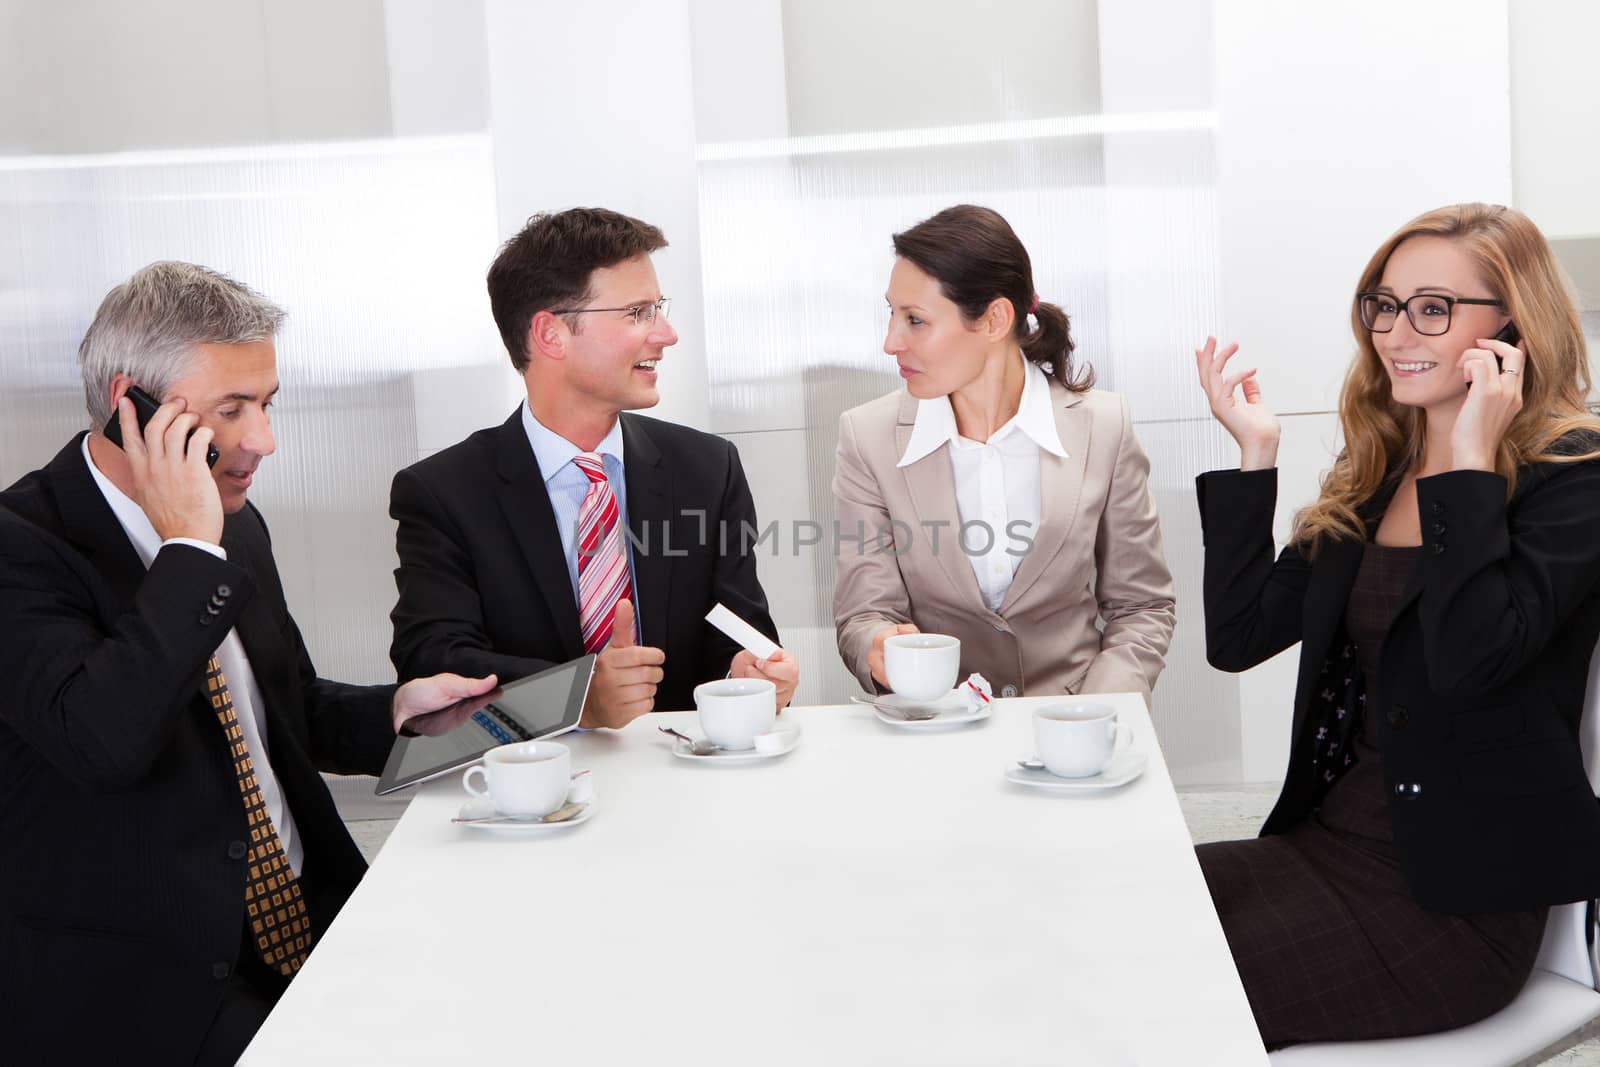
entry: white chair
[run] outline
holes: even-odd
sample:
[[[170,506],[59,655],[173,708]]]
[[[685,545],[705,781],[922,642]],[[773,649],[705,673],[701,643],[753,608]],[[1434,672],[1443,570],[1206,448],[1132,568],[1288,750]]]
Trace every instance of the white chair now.
[[[1270,1054],[1271,1067],[1515,1067],[1537,1064],[1600,1033],[1600,958],[1596,952],[1596,904],[1590,900],[1551,908],[1540,952],[1527,985],[1509,1005],[1491,1017],[1454,1030],[1410,1038],[1295,1045]],[[1591,659],[1580,741],[1592,788],[1600,795],[1600,652]]]

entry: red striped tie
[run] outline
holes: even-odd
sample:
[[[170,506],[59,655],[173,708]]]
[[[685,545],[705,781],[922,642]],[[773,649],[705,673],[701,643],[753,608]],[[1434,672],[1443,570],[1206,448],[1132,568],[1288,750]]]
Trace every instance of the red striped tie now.
[[[572,460],[591,481],[580,507],[578,522],[577,560],[580,623],[586,652],[597,653],[607,645],[611,637],[613,619],[618,601],[633,598],[631,580],[616,499],[608,482],[602,458],[598,453],[580,453]]]

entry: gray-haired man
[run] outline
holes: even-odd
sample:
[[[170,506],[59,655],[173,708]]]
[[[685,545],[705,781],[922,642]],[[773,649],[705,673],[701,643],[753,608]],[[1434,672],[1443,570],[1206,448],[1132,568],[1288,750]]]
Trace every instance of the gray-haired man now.
[[[268,411],[278,390],[274,340],[284,312],[244,286],[205,268],[167,261],[144,268],[106,296],[79,350],[92,430],[76,437],[49,463],[0,494],[0,718],[0,866],[14,873],[0,883],[0,1047],[16,1062],[233,1063],[357,882],[365,867],[317,770],[377,773],[401,722],[491,690],[495,680],[438,675],[401,686],[351,686],[319,679],[287,609],[264,523],[246,496],[259,463],[276,449]],[[127,391],[134,383],[164,402],[141,434]],[[103,435],[115,411],[125,449]]]

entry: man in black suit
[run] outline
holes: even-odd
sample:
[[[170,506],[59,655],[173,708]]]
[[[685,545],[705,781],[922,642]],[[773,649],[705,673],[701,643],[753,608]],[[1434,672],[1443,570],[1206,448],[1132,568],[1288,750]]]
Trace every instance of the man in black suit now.
[[[402,678],[449,669],[513,679],[591,652],[598,656],[582,724],[616,728],[653,709],[690,709],[695,684],[729,674],[772,679],[782,708],[799,682],[798,663],[785,650],[760,663],[702,620],[718,601],[776,640],[754,559],[755,511],[736,448],[718,437],[632,413],[659,402],[656,365],[676,339],[649,255],[667,243],[655,226],[605,209],[575,209],[536,216],[501,249],[487,276],[492,310],[514,367],[524,379],[528,400],[500,427],[483,430],[397,474],[390,494],[399,558],[392,658]]]
[[[97,429],[77,436],[49,463],[0,494],[0,723],[0,939],[0,1050],[15,1063],[233,1063],[359,880],[365,866],[317,770],[373,773],[380,770],[401,722],[493,688],[493,679],[431,678],[400,686],[352,686],[319,679],[286,605],[263,518],[245,499],[257,465],[276,447],[267,413],[278,387],[273,337],[284,313],[248,288],[200,266],[157,262],[108,294],[80,348],[89,414],[98,428],[116,412],[126,452]],[[165,400],[141,435],[127,390],[135,383]]]

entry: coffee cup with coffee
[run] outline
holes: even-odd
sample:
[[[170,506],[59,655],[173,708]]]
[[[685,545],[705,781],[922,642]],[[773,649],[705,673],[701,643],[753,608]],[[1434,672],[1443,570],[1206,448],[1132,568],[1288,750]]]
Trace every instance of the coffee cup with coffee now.
[[[894,692],[914,701],[935,701],[951,692],[957,681],[961,660],[960,640],[956,637],[934,633],[896,634],[885,639],[883,646],[886,676],[890,687]]]
[[[1116,755],[1127,748],[1131,742],[1131,730],[1117,721],[1115,708],[1107,704],[1091,702],[1046,705],[1035,711],[1033,722],[1037,755],[1050,773],[1062,778],[1085,778],[1101,773]]]
[[[471,795],[489,800],[499,814],[514,816],[545,816],[564,806],[573,787],[570,751],[565,745],[547,741],[526,741],[496,747],[485,753],[480,764],[468,768],[462,779],[463,788]],[[474,776],[482,776],[488,789],[474,788]]]

